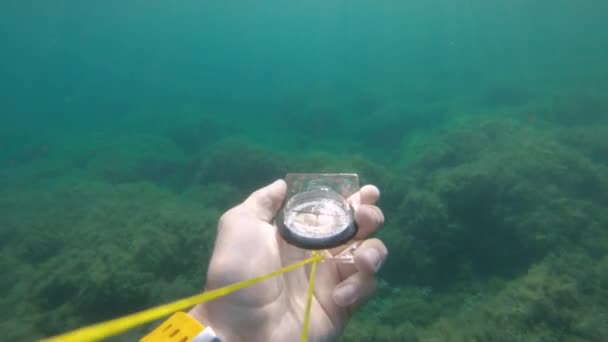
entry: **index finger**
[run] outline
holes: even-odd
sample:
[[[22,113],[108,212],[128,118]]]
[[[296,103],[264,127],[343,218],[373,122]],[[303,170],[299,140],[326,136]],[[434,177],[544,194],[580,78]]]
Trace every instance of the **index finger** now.
[[[371,204],[375,204],[378,200],[380,196],[380,191],[376,186],[372,185],[364,185],[359,191],[352,195],[348,198],[348,202],[356,209],[362,204],[366,205]]]
[[[363,224],[358,228],[360,229],[354,239],[355,240],[360,240],[373,233],[384,220],[384,217],[380,209],[374,206],[380,196],[380,191],[375,185],[367,185],[362,187],[359,191],[349,197],[347,201],[352,205],[355,210],[355,218],[358,224]],[[347,244],[330,249],[330,253],[333,255],[337,255],[350,245],[348,242]]]

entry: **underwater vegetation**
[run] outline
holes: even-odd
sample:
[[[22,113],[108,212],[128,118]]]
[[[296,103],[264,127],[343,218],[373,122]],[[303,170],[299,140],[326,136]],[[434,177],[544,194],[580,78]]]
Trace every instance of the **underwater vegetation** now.
[[[391,251],[379,279],[378,293],[350,323],[341,341],[608,341],[608,125],[605,99],[574,96],[540,112],[534,125],[518,116],[473,117],[446,125],[424,139],[414,155],[409,154],[404,136],[429,125],[423,118],[410,117],[406,108],[396,104],[353,145],[378,140],[385,134],[392,144],[391,155],[402,155],[392,163],[380,163],[368,157],[365,148],[356,153],[307,152],[298,156],[257,144],[230,133],[220,121],[200,119],[153,134],[138,134],[102,139],[70,149],[65,160],[54,160],[60,153],[34,146],[10,153],[11,164],[1,169],[4,180],[0,189],[0,247],[2,251],[0,284],[2,313],[0,326],[8,340],[31,340],[176,299],[200,291],[215,234],[216,222],[223,211],[241,201],[250,191],[292,171],[351,171],[359,173],[363,182],[376,184],[382,191],[381,205],[388,221],[378,234]],[[518,106],[532,95],[502,86],[490,89],[483,100],[493,105]],[[312,122],[302,134],[313,136],[319,133]],[[586,113],[572,128],[573,113]],[[316,115],[317,109],[307,108],[302,115]],[[439,115],[447,123],[449,115]],[[381,146],[368,146],[372,152]]]
[[[605,270],[608,259],[608,215],[607,206],[608,170],[604,164],[593,161],[582,146],[595,146],[592,138],[586,145],[577,139],[575,145],[561,141],[565,130],[543,133],[530,130],[518,122],[508,120],[468,123],[449,132],[408,168],[413,179],[403,194],[401,203],[380,235],[388,245],[390,256],[383,270],[383,279],[394,288],[380,289],[380,293],[348,329],[344,341],[549,341],[557,340],[601,341],[607,338],[608,296]],[[579,134],[588,129],[591,136],[598,130],[608,135],[607,128],[592,127],[580,128]]]

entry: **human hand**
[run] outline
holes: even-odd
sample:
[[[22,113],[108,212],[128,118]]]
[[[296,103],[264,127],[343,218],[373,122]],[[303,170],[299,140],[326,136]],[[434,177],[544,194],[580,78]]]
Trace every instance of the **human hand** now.
[[[273,224],[273,220],[286,195],[286,183],[281,179],[257,191],[242,203],[226,212],[221,218],[218,227],[218,234],[207,274],[206,290],[214,289],[272,272],[308,257],[307,251],[291,245],[284,241]],[[225,342],[246,341],[298,341],[303,325],[310,269],[307,265],[206,303],[195,306],[189,313],[206,325],[210,325]],[[384,244],[378,239],[367,239],[385,221],[382,212],[375,204],[379,197],[379,191],[375,186],[367,185],[348,199],[355,209],[355,218],[359,228],[354,240],[363,240],[354,253],[354,264],[343,264],[327,261],[318,263],[308,333],[308,341],[329,341],[340,335],[353,311],[374,293],[376,286],[374,275],[379,269],[388,254]],[[342,251],[343,247],[329,251],[334,255]]]

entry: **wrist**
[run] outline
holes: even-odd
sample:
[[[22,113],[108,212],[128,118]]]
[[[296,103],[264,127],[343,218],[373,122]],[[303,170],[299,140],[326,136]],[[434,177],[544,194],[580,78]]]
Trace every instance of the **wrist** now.
[[[188,313],[189,316],[195,319],[203,325],[206,326],[210,326],[205,310],[202,304],[196,304]]]
[[[236,342],[241,341],[223,330],[221,324],[214,324],[210,318],[208,311],[205,305],[201,304],[196,304],[188,313],[188,315],[193,318],[206,327],[210,327],[216,335],[220,338],[222,342]]]

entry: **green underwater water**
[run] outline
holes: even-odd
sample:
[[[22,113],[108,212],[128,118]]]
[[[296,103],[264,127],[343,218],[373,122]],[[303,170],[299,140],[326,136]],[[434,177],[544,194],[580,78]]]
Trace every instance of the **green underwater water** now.
[[[0,3],[0,323],[2,341],[29,341],[194,294],[202,288],[219,216],[254,190],[289,172],[358,172],[363,182],[377,185],[382,192],[381,205],[387,221],[377,234],[387,245],[390,255],[379,276],[378,294],[352,318],[341,341],[608,341],[608,31],[608,4],[601,1],[405,1],[317,0],[297,2],[275,1],[64,1],[48,2],[5,0]],[[150,328],[143,327],[110,340],[131,342]]]

